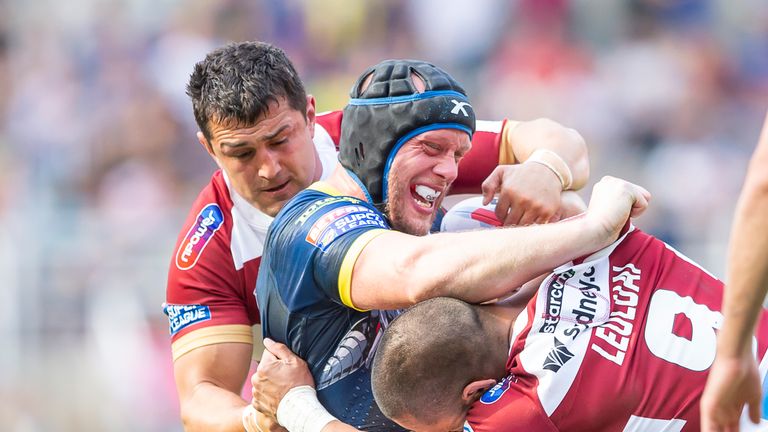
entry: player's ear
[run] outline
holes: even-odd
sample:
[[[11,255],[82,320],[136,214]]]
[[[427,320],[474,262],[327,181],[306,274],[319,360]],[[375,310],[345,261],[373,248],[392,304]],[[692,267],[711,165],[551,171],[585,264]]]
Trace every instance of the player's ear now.
[[[220,163],[216,155],[214,154],[212,144],[206,138],[202,131],[197,131],[196,136],[199,142],[208,153],[213,159],[219,168],[222,168]]]
[[[464,387],[462,394],[462,399],[465,404],[471,404],[478,400],[485,392],[496,384],[496,381],[492,379],[486,379],[471,382]]]

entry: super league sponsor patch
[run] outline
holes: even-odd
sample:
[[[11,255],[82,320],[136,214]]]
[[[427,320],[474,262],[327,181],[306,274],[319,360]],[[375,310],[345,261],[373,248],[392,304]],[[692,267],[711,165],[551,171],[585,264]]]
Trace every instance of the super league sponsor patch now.
[[[349,205],[336,208],[324,214],[312,225],[306,237],[307,242],[325,251],[330,244],[337,238],[345,233],[359,229],[370,227],[374,227],[387,229],[388,227],[381,214],[370,208],[364,206],[354,205]]]
[[[169,320],[170,335],[174,335],[179,331],[188,326],[211,319],[211,312],[208,306],[196,304],[190,305],[165,304],[163,309]]]
[[[223,222],[223,213],[218,205],[212,203],[205,206],[198,215],[196,220],[181,243],[177,252],[175,263],[179,270],[188,270],[196,264],[200,256],[214,234],[221,226]]]

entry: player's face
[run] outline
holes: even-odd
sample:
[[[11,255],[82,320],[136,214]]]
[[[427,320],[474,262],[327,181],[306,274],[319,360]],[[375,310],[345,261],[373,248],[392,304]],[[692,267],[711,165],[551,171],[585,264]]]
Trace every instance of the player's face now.
[[[315,117],[314,99],[310,95],[306,114],[292,109],[283,97],[271,103],[266,113],[250,126],[231,125],[226,122],[209,122],[211,139],[208,147],[201,132],[198,137],[217,163],[226,173],[234,190],[251,204],[266,214],[274,216],[288,200],[320,177],[322,169],[313,141]]]
[[[389,174],[387,212],[394,229],[414,235],[427,235],[449,186],[456,178],[458,170],[458,162],[471,147],[471,142],[467,133],[454,129],[439,129],[420,134],[405,143],[395,156]]]

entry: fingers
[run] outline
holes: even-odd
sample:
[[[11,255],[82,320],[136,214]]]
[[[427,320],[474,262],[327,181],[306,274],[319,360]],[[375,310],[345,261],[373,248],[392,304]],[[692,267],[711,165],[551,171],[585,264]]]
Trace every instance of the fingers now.
[[[748,402],[749,417],[752,422],[756,424],[760,423],[761,415],[761,408],[759,398],[757,402],[753,400]]]
[[[501,185],[502,172],[499,168],[501,167],[496,167],[489,177],[484,180],[481,186],[482,193],[483,197],[483,205],[489,204],[493,198],[495,194],[499,189]],[[498,214],[497,212],[497,217],[499,217],[499,220],[503,220]]]
[[[276,342],[266,337],[264,340],[265,349],[266,347],[265,354],[268,350],[277,360],[287,360],[296,357],[294,353],[285,345],[281,343]]]
[[[640,215],[645,211],[648,206],[650,199],[651,195],[649,191],[642,187],[635,185],[631,185],[636,188],[634,198],[634,202],[631,209],[630,214],[631,217],[636,217]]]

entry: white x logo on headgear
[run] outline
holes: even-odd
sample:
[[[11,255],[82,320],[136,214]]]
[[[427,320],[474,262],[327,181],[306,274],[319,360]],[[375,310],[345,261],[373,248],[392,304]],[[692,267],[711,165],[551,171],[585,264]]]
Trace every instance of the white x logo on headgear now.
[[[454,99],[450,100],[454,105],[453,109],[451,111],[452,114],[458,114],[459,112],[463,113],[464,116],[467,117],[469,116],[467,112],[464,107],[467,106],[472,106],[467,102],[460,102]]]

